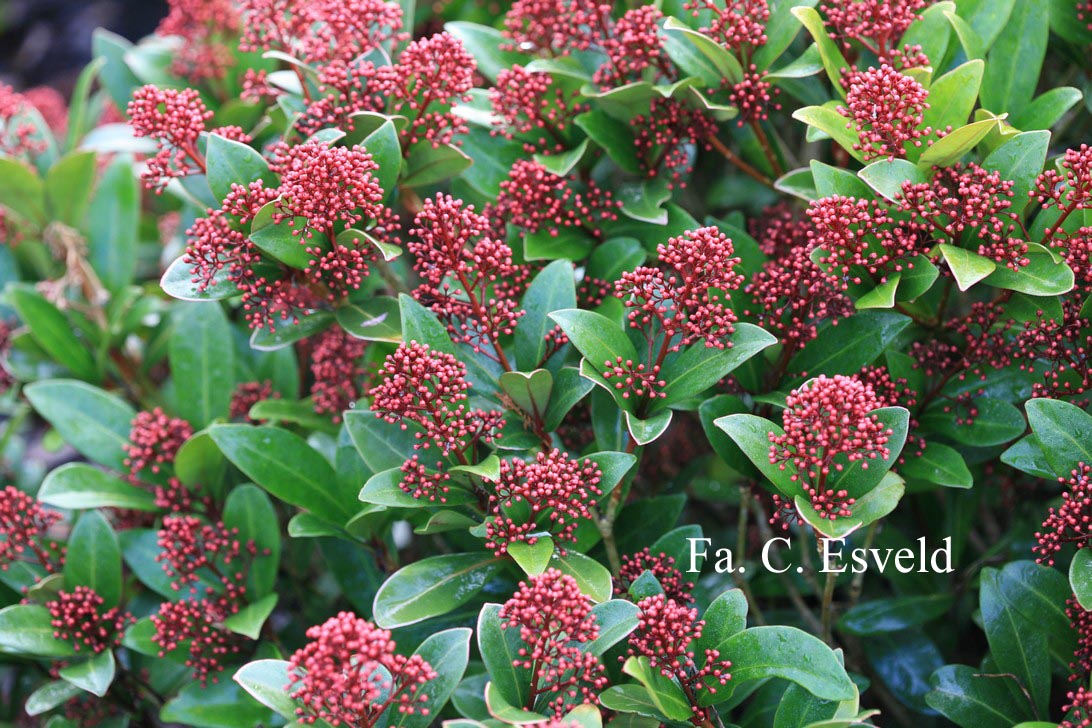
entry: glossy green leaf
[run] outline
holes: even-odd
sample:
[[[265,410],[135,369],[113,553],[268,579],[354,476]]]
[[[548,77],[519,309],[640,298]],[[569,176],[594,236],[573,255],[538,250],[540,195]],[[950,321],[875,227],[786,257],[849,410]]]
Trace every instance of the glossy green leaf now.
[[[114,656],[111,650],[104,651],[86,660],[69,665],[58,670],[60,677],[69,683],[100,698],[105,695],[115,677],[116,667]]]
[[[180,304],[177,310],[175,327],[168,342],[169,358],[173,380],[178,391],[184,394],[178,398],[176,405],[179,414],[198,429],[210,424],[214,419],[227,417],[234,388],[234,346],[230,327],[219,304]]]
[[[43,606],[27,604],[17,604],[0,609],[0,652],[11,654],[48,658],[66,658],[75,654],[73,647],[67,642],[54,637],[54,631],[49,610]]]
[[[29,327],[31,336],[52,359],[69,370],[76,377],[93,381],[100,379],[99,368],[92,354],[91,345],[77,337],[72,324],[64,313],[33,288],[21,285],[8,288],[8,295],[21,320]]]
[[[374,616],[376,623],[387,629],[404,626],[447,613],[473,599],[485,585],[501,569],[501,562],[489,552],[449,554],[429,557],[405,566],[387,579],[375,595]]]
[[[1082,464],[1092,465],[1092,416],[1071,403],[1043,398],[1030,400],[1026,405],[1027,418],[1032,431],[1036,437],[1047,462],[1058,477],[1067,478]]]
[[[566,260],[558,260],[551,263],[536,275],[529,285],[521,303],[525,314],[518,322],[515,333],[516,362],[521,370],[530,371],[543,366],[546,347],[546,334],[553,329],[555,324],[548,316],[555,311],[570,310],[576,306],[576,296],[573,264]]]
[[[102,597],[107,608],[116,606],[121,602],[122,588],[122,560],[120,547],[114,530],[98,511],[90,511],[81,515],[69,537],[64,568],[65,588],[70,592],[80,585],[89,587]]]
[[[85,463],[68,463],[50,472],[41,485],[37,497],[40,502],[59,508],[74,510],[81,510],[111,507],[147,511],[156,510],[154,496],[148,492]]]
[[[261,180],[270,188],[276,188],[276,179],[270,171],[268,163],[257,151],[245,144],[217,134],[209,134],[207,143],[206,160],[207,170],[206,174],[211,191],[219,199],[224,199],[231,191],[232,184],[247,186],[252,182]]]
[[[237,670],[232,679],[256,700],[280,715],[291,720],[296,717],[296,701],[290,698],[285,688],[289,683],[288,662],[283,660],[265,659],[248,663]]]

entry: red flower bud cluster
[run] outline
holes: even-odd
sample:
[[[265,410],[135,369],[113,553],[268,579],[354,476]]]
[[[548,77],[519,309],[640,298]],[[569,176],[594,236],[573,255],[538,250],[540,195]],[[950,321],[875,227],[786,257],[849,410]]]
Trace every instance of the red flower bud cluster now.
[[[274,391],[271,380],[245,382],[238,384],[232,395],[229,407],[229,418],[235,420],[243,419],[253,423],[249,416],[250,409],[259,402],[271,399],[280,399],[280,393]]]
[[[96,654],[120,646],[123,634],[127,626],[135,621],[132,616],[116,607],[104,610],[104,599],[88,586],[78,585],[71,592],[60,590],[56,597],[45,604],[50,614],[55,638],[69,642],[77,653],[84,649]]]
[[[731,86],[730,100],[739,110],[739,118],[738,125],[743,126],[748,122],[768,120],[769,109],[780,110],[781,105],[773,102],[774,97],[781,91],[765,79],[766,71],[759,72],[753,63],[743,75],[743,80]]]
[[[732,663],[727,660],[721,660],[719,651],[707,648],[701,658],[701,667],[690,647],[692,643],[701,638],[706,621],[697,619],[697,610],[679,603],[660,593],[637,602],[640,610],[638,626],[629,636],[627,655],[648,658],[650,666],[658,669],[664,677],[678,680],[692,696],[704,693],[712,695],[717,693],[716,684],[725,685],[731,678],[729,671]],[[704,722],[708,718],[706,710],[692,703],[695,721]]]
[[[926,247],[916,229],[895,223],[885,206],[876,201],[835,195],[813,201],[806,212],[814,225],[811,235],[815,247],[821,248],[823,253],[822,264],[828,267],[827,276],[844,290],[851,284],[860,284],[863,280],[862,273],[879,274],[886,280],[884,273],[912,268],[914,264],[906,259],[926,252]]]
[[[418,239],[407,242],[407,250],[415,256],[414,267],[424,282],[414,293],[415,298],[429,306],[446,325],[452,338],[502,363],[507,361],[498,339],[514,332],[517,320],[525,313],[518,308],[518,295],[528,275],[525,267],[513,264],[511,248],[492,236],[487,216],[477,214],[473,206],[439,193],[434,199],[426,199],[409,233]]]
[[[648,547],[631,555],[622,555],[621,566],[614,591],[616,595],[625,595],[630,587],[645,571],[649,571],[657,580],[667,598],[679,604],[687,604],[693,602],[693,598],[689,592],[693,589],[694,583],[686,580],[683,574],[675,565],[675,559],[662,552],[654,556]]]
[[[643,266],[622,275],[615,285],[616,294],[630,311],[627,315],[631,328],[643,330],[650,341],[660,332],[666,340],[678,339],[668,348],[676,352],[684,346],[703,340],[708,348],[729,349],[733,344],[728,338],[733,332],[737,316],[727,306],[731,292],[739,287],[745,278],[734,269],[741,259],[735,257],[732,241],[716,227],[702,227],[672,238],[657,247],[661,268]]]
[[[1046,397],[1072,400],[1086,394],[1092,387],[1092,366],[1087,353],[1092,350],[1092,321],[1081,315],[1082,301],[1063,301],[1061,321],[1040,312],[1036,320],[1028,322],[1012,344],[1011,359],[1017,361],[1021,370],[1030,372],[1041,371],[1043,379],[1033,384],[1032,397]],[[1086,398],[1077,403],[1082,407],[1087,405]]]
[[[1092,673],[1092,611],[1086,610],[1082,607],[1075,596],[1070,596],[1066,601],[1065,613],[1070,620],[1072,628],[1076,634],[1076,646],[1072,661],[1069,665],[1071,672],[1069,678],[1071,682],[1078,682],[1087,683],[1089,677]]]
[[[1035,533],[1037,543],[1032,549],[1037,555],[1036,562],[1053,567],[1056,556],[1066,543],[1073,543],[1076,549],[1084,548],[1092,536],[1092,466],[1082,463],[1066,479],[1058,478],[1067,489],[1062,495],[1062,504],[1056,508],[1051,507],[1040,531]]]
[[[303,218],[304,224],[293,232],[310,240],[316,232],[333,240],[339,232],[364,219],[375,219],[381,215],[384,192],[373,174],[379,167],[364,148],[331,146],[318,140],[312,140],[303,144],[290,147],[277,162],[277,170],[281,175],[280,194],[273,217],[274,224],[286,221],[290,227],[298,224],[294,218]],[[314,256],[322,255],[318,248],[308,249]]]
[[[210,596],[206,598],[163,603],[158,613],[150,617],[156,629],[151,641],[161,648],[158,656],[162,657],[185,645],[187,651],[185,665],[193,670],[193,678],[203,686],[210,682],[218,683],[218,675],[224,668],[224,661],[241,652],[243,637],[229,631],[223,625],[223,621],[239,611],[239,605],[227,596]]]
[[[707,150],[712,148],[708,139],[716,134],[717,128],[715,122],[700,110],[692,109],[674,98],[666,98],[656,94],[651,101],[648,113],[635,116],[631,121],[631,126],[635,132],[635,149],[644,172],[650,178],[656,178],[663,171],[669,175],[669,188],[685,187],[682,177],[692,171],[691,146]]]
[[[193,434],[193,428],[188,422],[180,418],[170,417],[159,407],[152,410],[138,413],[133,420],[129,436],[129,443],[124,447],[127,455],[125,462],[131,475],[135,476],[147,468],[153,473],[159,473],[163,466],[172,464],[179,449]]]
[[[234,61],[232,49],[227,43],[241,31],[241,21],[238,10],[232,0],[168,0],[169,14],[162,19],[156,31],[157,35],[181,37],[182,44],[173,57],[171,67],[173,73],[187,78],[192,82],[199,82],[206,79],[222,79]]]
[[[731,50],[750,52],[767,43],[766,27],[770,14],[767,0],[723,0],[721,8],[715,0],[688,0],[684,4],[684,9],[692,11],[694,17],[699,17],[702,11],[712,11],[712,21],[709,26],[701,28],[701,32],[716,38],[722,45]]]
[[[352,337],[340,327],[336,326],[329,329],[316,338],[311,354],[310,368],[314,380],[311,386],[311,393],[316,413],[331,415],[334,422],[340,422],[344,411],[350,408],[362,395],[362,382],[365,370],[361,360],[366,350],[366,342]]]
[[[901,73],[890,65],[883,64],[878,68],[870,68],[864,71],[848,71],[842,80],[847,89],[845,106],[838,107],[838,112],[850,120],[846,127],[855,131],[860,140],[852,146],[856,150],[861,151],[865,161],[886,157],[890,159],[905,157],[907,144],[917,147],[923,146],[922,139],[932,133],[931,127],[922,128],[925,109],[929,109],[928,91],[914,79]]]
[[[594,81],[603,86],[621,85],[642,80],[642,73],[651,66],[663,66],[665,57],[662,40],[659,34],[659,25],[664,15],[655,5],[645,5],[628,10],[616,21],[600,43],[609,60],[594,74]]]
[[[1066,696],[1067,701],[1061,710],[1065,717],[1059,724],[1058,728],[1089,728],[1092,724],[1092,690],[1081,686],[1075,691],[1068,692]]]
[[[887,443],[892,433],[872,412],[885,405],[871,388],[857,377],[837,375],[830,377],[822,375],[803,385],[788,395],[783,416],[784,434],[770,433],[769,463],[779,465],[782,471],[791,466],[794,471],[790,479],[801,484],[820,517],[832,520],[851,515],[850,507],[856,502],[846,491],[828,488],[826,484],[831,473],[841,472],[847,464],[861,461],[861,468],[867,468],[869,460],[888,457]]]
[[[490,441],[500,417],[500,412],[467,409],[469,384],[466,380],[466,366],[451,354],[431,349],[428,345],[411,342],[401,344],[395,352],[388,356],[377,377],[378,384],[369,392],[373,398],[372,409],[386,422],[402,424],[403,429],[412,421],[424,430],[416,435],[421,449],[434,445],[445,454],[464,449],[468,441]]]
[[[552,568],[519,584],[518,590],[501,608],[499,614],[504,629],[518,628],[523,645],[512,665],[526,670],[536,666],[535,682],[531,687],[536,695],[549,696],[549,703],[541,710],[550,710],[555,718],[562,716],[568,707],[581,703],[596,703],[596,693],[608,684],[605,669],[598,657],[587,650],[587,644],[599,637],[599,627],[591,610],[591,600],[582,593],[573,577]]]
[[[278,51],[294,55],[307,63],[319,63],[340,60],[348,61],[375,49],[388,40],[402,38],[403,14],[398,3],[384,0],[309,0],[303,3],[292,0],[240,0],[244,22],[240,50],[247,52]]]
[[[197,584],[200,571],[207,570],[216,577],[229,592],[244,588],[239,585],[243,580],[245,574],[230,569],[239,569],[239,563],[244,552],[254,557],[259,553],[253,540],[240,541],[238,528],[229,528],[222,522],[206,523],[194,515],[164,517],[162,529],[158,532],[157,543],[162,550],[156,557],[167,575],[173,579],[172,588],[180,592],[188,584]]]
[[[148,161],[147,170],[141,175],[147,187],[161,193],[171,179],[203,172],[206,165],[198,150],[199,135],[206,130],[206,123],[214,114],[206,108],[197,89],[161,89],[150,84],[135,90],[127,110],[134,136],[152,138],[159,145],[156,155]]]
[[[601,370],[602,376],[612,384],[614,388],[623,392],[621,396],[625,399],[633,398],[638,399],[645,397],[650,399],[665,398],[666,394],[661,391],[667,384],[666,380],[659,378],[660,366],[656,364],[647,370],[645,364],[631,360],[624,360],[619,355],[614,362],[609,360],[605,361]]]
[[[548,532],[556,542],[576,541],[575,531],[581,522],[593,517],[589,509],[595,506],[597,497],[602,493],[600,486],[602,472],[592,460],[579,461],[571,459],[561,450],[553,449],[548,452],[539,452],[534,461],[528,462],[516,459],[501,461],[500,476],[489,504],[493,516],[486,524],[486,545],[498,555],[505,555],[510,544],[521,541],[531,545],[537,542],[537,533]]]
[[[556,238],[564,228],[581,228],[595,237],[602,237],[602,224],[617,219],[616,209],[620,206],[609,191],[603,190],[590,180],[582,185],[583,191],[570,179],[552,173],[536,161],[525,159],[516,162],[510,169],[508,178],[500,183],[500,192],[488,212],[498,228],[506,222],[522,229],[523,233],[531,235],[543,229]]]
[[[25,157],[42,153],[47,147],[46,141],[41,139],[34,123],[25,113],[33,107],[26,95],[16,92],[13,87],[0,83],[0,122],[4,128],[0,132],[0,152],[13,157]]]
[[[520,141],[528,154],[542,153],[547,154],[565,152],[569,145],[566,135],[572,127],[574,117],[587,110],[587,105],[571,101],[579,92],[575,90],[568,91],[548,73],[530,71],[520,64],[499,71],[496,82],[489,92],[490,103],[496,119],[492,133],[500,135],[507,139]]]
[[[927,183],[903,182],[900,202],[902,209],[910,213],[916,229],[946,242],[957,244],[967,230],[972,231],[980,241],[978,253],[1016,270],[1028,264],[1027,244],[1024,240],[1014,237],[1016,216],[1005,211],[1011,206],[1013,182],[1001,179],[999,172],[988,171],[974,163],[958,164],[946,168],[934,167],[932,180]]]
[[[826,17],[831,37],[840,41],[847,50],[851,47],[850,41],[855,40],[883,60],[888,60],[887,56],[894,48],[910,25],[919,17],[921,10],[930,5],[926,0],[826,0],[820,4],[819,9]]]
[[[7,571],[10,565],[26,556],[33,556],[47,572],[53,573],[59,566],[61,551],[44,541],[46,533],[60,518],[60,514],[44,509],[36,499],[13,486],[9,485],[0,490],[0,564],[0,571]]]
[[[885,366],[865,366],[857,375],[861,381],[872,388],[884,407],[902,406],[913,414],[918,404],[918,394],[909,385],[908,381],[902,377],[895,378]],[[925,438],[915,433],[920,423],[912,414],[908,426],[907,446],[898,460],[899,464],[905,463],[905,455],[911,445],[916,447],[915,456],[920,458],[928,444]]]
[[[321,719],[331,724],[371,728],[388,708],[396,705],[398,714],[429,716],[429,709],[423,705],[428,699],[424,686],[439,675],[420,655],[406,657],[395,653],[396,645],[389,632],[349,612],[341,612],[322,624],[309,628],[306,633],[309,642],[290,657],[288,663],[290,697],[302,703],[297,709],[300,724],[311,724]]]
[[[509,48],[535,52],[550,56],[564,56],[576,51],[587,50],[600,41],[602,28],[609,24],[613,7],[610,3],[582,0],[514,0],[504,20],[504,35],[513,41]]]

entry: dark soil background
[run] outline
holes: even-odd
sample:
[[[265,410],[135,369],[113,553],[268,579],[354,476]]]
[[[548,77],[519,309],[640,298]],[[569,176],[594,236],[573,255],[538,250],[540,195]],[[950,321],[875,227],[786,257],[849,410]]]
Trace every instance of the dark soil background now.
[[[95,28],[102,27],[134,40],[151,33],[167,11],[166,0],[0,0],[0,79],[19,90],[39,85],[53,86],[67,95],[81,68],[90,60],[92,35]]]

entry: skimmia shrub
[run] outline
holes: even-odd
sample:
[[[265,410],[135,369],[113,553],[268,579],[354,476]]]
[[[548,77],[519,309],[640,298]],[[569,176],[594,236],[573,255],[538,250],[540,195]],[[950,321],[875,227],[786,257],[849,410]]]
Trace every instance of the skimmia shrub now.
[[[1092,725],[1092,105],[1092,5],[1074,0],[673,0],[609,3],[584,0],[170,0],[156,34],[134,43],[102,30],[70,94],[0,85],[0,724],[22,726],[236,726],[678,728],[881,726],[991,728]]]

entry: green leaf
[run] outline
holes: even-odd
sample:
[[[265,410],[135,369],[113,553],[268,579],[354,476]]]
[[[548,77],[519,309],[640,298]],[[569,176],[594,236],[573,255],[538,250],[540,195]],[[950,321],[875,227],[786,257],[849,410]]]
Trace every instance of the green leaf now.
[[[55,638],[49,610],[43,606],[27,604],[16,604],[0,610],[0,652],[11,654],[50,658],[63,658],[72,656],[76,652],[68,642]]]
[[[800,685],[818,698],[839,701],[852,699],[856,691],[844,668],[829,647],[815,637],[793,627],[781,626],[767,626],[748,629],[734,635],[724,642],[725,648],[723,654],[732,656],[732,682],[737,686],[751,680],[778,677]]]
[[[989,49],[993,44],[1008,21],[1016,0],[955,0],[959,16],[965,19],[982,41],[984,49]]]
[[[137,413],[121,398],[85,383],[67,379],[52,379],[33,383],[25,388],[24,392],[38,413],[53,426],[65,441],[86,457],[117,471],[127,470],[124,464],[131,423]]]
[[[400,485],[405,477],[399,466],[379,472],[368,479],[358,494],[358,500],[365,503],[393,508],[415,508],[434,507],[441,504],[426,497],[417,498],[401,489]],[[444,504],[448,506],[476,504],[476,498],[467,491],[454,487],[444,494]]]
[[[466,628],[455,628],[436,633],[427,638],[414,653],[436,669],[439,675],[425,685],[424,689],[427,699],[418,706],[423,710],[415,710],[413,714],[402,713],[393,709],[389,714],[389,725],[393,728],[428,728],[442,711],[464,674],[469,658],[469,644],[472,630]]]
[[[801,22],[811,35],[818,48],[823,65],[837,93],[844,98],[845,92],[841,83],[841,71],[850,67],[835,43],[831,38],[819,14],[814,8],[798,6],[792,8],[790,12]]]
[[[36,172],[26,164],[10,157],[0,155],[0,197],[4,202],[4,206],[20,217],[24,218],[34,224],[40,225],[45,222],[45,199],[44,184]]]
[[[297,702],[289,697],[286,687],[290,683],[289,663],[283,660],[265,659],[248,663],[235,672],[232,679],[237,683],[258,702],[285,718],[292,720],[296,718]]]
[[[948,166],[958,161],[969,152],[989,133],[1000,123],[995,119],[990,118],[973,122],[955,129],[926,149],[922,154],[917,163],[920,168],[928,169],[934,166]]]
[[[991,398],[976,398],[973,402],[978,411],[973,423],[969,425],[958,425],[950,412],[944,412],[946,405],[940,404],[930,406],[921,418],[921,426],[950,438],[958,443],[978,447],[984,447],[1005,444],[1022,435],[1025,430],[1024,420],[1018,409],[1013,405],[1003,400]]]
[[[111,507],[148,511],[156,510],[154,495],[85,463],[68,463],[48,473],[36,496],[40,502],[60,508],[72,510],[82,510]]]
[[[661,392],[665,396],[656,403],[658,409],[699,394],[718,382],[746,361],[765,349],[777,343],[777,339],[763,329],[747,323],[738,323],[729,348],[722,349],[706,347],[700,344],[687,347],[677,356],[668,357],[663,367],[662,375],[667,384]]]
[[[521,370],[529,371],[542,366],[546,347],[545,335],[555,327],[548,315],[556,311],[572,309],[577,305],[573,264],[567,260],[558,260],[551,263],[538,273],[529,285],[521,303],[522,309],[527,313],[518,321],[515,333],[515,344],[516,362]]]
[[[176,723],[204,728],[236,728],[243,725],[248,726],[268,725],[271,716],[266,708],[248,697],[237,683],[227,679],[205,686],[197,681],[190,682],[174,697],[167,702],[160,711],[159,718],[165,723]]]
[[[889,309],[894,307],[897,290],[901,281],[901,273],[897,272],[888,276],[886,281],[880,284],[857,299],[855,305],[858,310],[877,309]]]
[[[125,563],[141,583],[159,595],[169,600],[177,599],[178,593],[172,586],[172,580],[163,569],[161,562],[155,559],[163,552],[157,541],[157,531],[148,529],[128,529],[121,532],[119,538]]]
[[[769,3],[770,15],[765,27],[766,43],[756,50],[751,60],[759,71],[766,70],[789,48],[801,29],[800,19],[790,12],[790,8],[803,6],[814,7],[818,0],[774,0]]]
[[[856,174],[872,188],[889,201],[896,201],[902,197],[902,186],[904,182],[917,183],[927,182],[928,178],[921,169],[909,161],[902,159],[882,159],[871,163]]]
[[[488,673],[494,687],[507,702],[514,705],[525,705],[529,696],[531,675],[531,670],[513,664],[518,657],[518,651],[525,646],[519,636],[519,629],[502,627],[499,615],[500,604],[486,604],[480,612],[475,630],[479,651]]]
[[[564,556],[555,555],[550,565],[575,579],[583,593],[597,603],[606,602],[613,593],[612,582],[610,572],[599,562],[583,554],[570,550]]]
[[[544,415],[544,426],[547,431],[552,431],[557,429],[565,417],[577,403],[583,399],[594,386],[593,382],[581,376],[579,370],[573,367],[563,367],[554,373],[554,380],[550,402]]]
[[[498,73],[517,64],[526,63],[526,58],[518,52],[501,49],[512,41],[506,39],[497,29],[473,23],[459,21],[446,23],[444,28],[461,41],[477,62],[477,71],[494,83]]]
[[[1028,243],[1028,254],[1029,264],[1015,271],[1006,266],[999,266],[984,280],[987,284],[997,287],[1037,296],[1050,296],[1064,294],[1073,289],[1075,278],[1073,270],[1059,257],[1043,246],[1037,243]]]
[[[584,649],[597,656],[602,656],[613,646],[629,635],[638,625],[638,616],[640,611],[635,603],[624,599],[611,599],[594,606],[591,611],[599,628],[599,636],[591,642],[585,644]]]
[[[985,65],[982,60],[970,60],[933,81],[929,88],[929,107],[923,115],[923,125],[943,130],[949,127],[956,129],[966,124],[974,107],[982,80]]]
[[[658,667],[652,668],[647,657],[630,656],[623,665],[623,672],[637,679],[647,691],[658,711],[673,721],[686,721],[693,713],[691,706],[681,687],[672,679],[664,676]]]
[[[1048,90],[1023,107],[1013,112],[1010,117],[1010,121],[1015,128],[1027,130],[1047,130],[1051,128],[1074,106],[1082,100],[1083,94],[1079,89],[1071,87],[1057,87]]]
[[[633,132],[627,124],[614,118],[601,110],[596,109],[577,115],[572,122],[585,132],[592,141],[606,152],[607,156],[624,171],[631,174],[638,174],[642,166],[635,152],[635,144]]]
[[[813,159],[810,164],[817,193],[823,197],[838,195],[867,199],[872,197],[869,187],[856,175],[851,171],[825,164]]]
[[[89,258],[92,266],[106,287],[113,291],[119,290],[133,281],[138,256],[139,228],[141,205],[141,192],[139,180],[128,157],[119,155],[106,169],[98,183],[92,201],[93,214],[88,216],[87,223]]]
[[[397,186],[403,163],[402,152],[397,131],[392,121],[387,120],[362,140],[361,146],[373,156],[373,161],[380,167],[375,174],[376,179],[385,194],[391,194]]]
[[[89,511],[82,515],[73,529],[68,542],[64,571],[66,590],[72,591],[78,586],[88,586],[102,597],[107,608],[116,606],[121,602],[122,586],[122,563],[120,547],[114,530],[98,511]]]
[[[634,684],[626,684],[612,686],[600,694],[600,703],[603,707],[623,714],[632,713],[652,718],[663,723],[670,722],[669,718],[663,715],[649,693],[644,687]]]
[[[553,384],[553,378],[549,371],[544,369],[538,369],[530,373],[514,371],[502,374],[499,381],[501,388],[521,410],[529,414],[533,413],[536,417],[545,412],[549,402]]]
[[[33,692],[27,699],[24,705],[24,709],[28,715],[35,716],[45,713],[59,706],[80,695],[83,691],[78,687],[64,680],[54,680],[44,684]]]
[[[247,186],[252,182],[262,180],[267,188],[277,188],[276,179],[270,171],[268,163],[258,152],[246,144],[215,134],[208,135],[206,158],[207,170],[206,174],[211,191],[220,200],[225,199],[231,191],[231,184]]]
[[[1029,201],[1029,192],[1034,188],[1035,180],[1043,169],[1050,140],[1050,133],[1046,131],[1030,131],[1014,135],[988,155],[982,164],[985,169],[998,171],[1002,179],[1013,181],[1013,194],[1011,212],[1020,213]]]
[[[905,491],[904,481],[896,473],[887,472],[876,486],[858,498],[852,508],[851,516],[834,520],[822,519],[808,499],[800,495],[795,496],[794,502],[798,515],[815,530],[828,538],[835,539],[845,538],[860,528],[879,520],[895,510]]]
[[[405,566],[387,579],[376,594],[374,604],[374,618],[377,624],[387,629],[414,624],[429,618],[445,614],[473,599],[500,570],[502,562],[489,552],[449,554],[429,557]]]
[[[774,423],[761,417],[749,414],[734,414],[715,420],[713,424],[730,437],[751,462],[783,496],[794,499],[800,487],[790,479],[796,472],[792,463],[774,464],[769,462],[770,443],[769,434],[784,435],[783,429]]]
[[[938,485],[955,488],[972,488],[973,478],[961,454],[956,450],[942,443],[936,442],[929,442],[921,456],[907,455],[905,464],[899,467],[899,473],[909,479],[921,480]]]
[[[328,462],[301,438],[283,429],[268,426],[254,427],[244,425],[227,424],[210,427],[208,432],[226,457],[248,477],[276,498],[309,511],[335,524],[344,524],[356,513],[350,506],[356,501],[352,494],[340,493],[331,486],[337,483],[336,475]]]
[[[635,455],[628,453],[607,451],[587,455],[585,459],[591,460],[598,466],[602,475],[601,479],[604,493],[610,490],[627,475],[636,463],[637,459]]]
[[[533,546],[524,541],[518,541],[508,546],[508,553],[513,559],[528,576],[535,576],[543,573],[549,565],[554,549],[554,544],[552,539],[548,537],[539,537]]]
[[[259,248],[290,267],[302,270],[307,269],[314,259],[313,255],[308,252],[308,248],[321,248],[327,245],[325,238],[321,233],[313,232],[313,237],[309,238],[301,231],[306,229],[306,218],[293,218],[290,225],[287,221],[273,224],[263,212],[266,208],[262,209],[254,219],[249,239]],[[275,201],[268,204],[267,208],[278,203]]]
[[[421,142],[410,149],[407,155],[407,165],[406,174],[402,182],[407,187],[422,187],[434,185],[457,176],[473,164],[473,160],[459,148],[449,144],[434,148],[430,142]]]
[[[370,470],[376,473],[399,467],[414,454],[414,446],[417,442],[413,428],[402,429],[398,426],[385,422],[369,411],[352,410],[345,413],[345,426],[358,452]]]
[[[105,695],[114,679],[116,670],[116,665],[113,653],[110,649],[104,651],[84,661],[75,663],[59,669],[59,676],[72,685],[101,698]]]
[[[185,261],[185,256],[180,256],[169,265],[160,280],[160,286],[166,293],[174,298],[186,301],[204,301],[219,300],[240,295],[237,285],[228,279],[226,269],[222,269],[208,286],[202,291],[193,279],[192,265]]]
[[[275,587],[281,552],[281,538],[279,529],[269,527],[278,522],[277,514],[267,494],[252,484],[241,484],[232,489],[224,504],[222,517],[225,524],[230,528],[237,528],[242,541],[253,541],[259,551],[247,574],[247,596],[251,599],[261,598],[272,592]]]
[[[251,348],[261,351],[272,351],[286,347],[298,341],[321,332],[328,328],[333,320],[333,316],[329,311],[317,310],[299,314],[294,318],[283,319],[278,317],[274,319],[272,331],[267,326],[256,330],[251,334],[250,344]]]
[[[1058,477],[1067,478],[1083,464],[1092,465],[1092,416],[1076,406],[1067,402],[1042,398],[1027,401],[1026,408],[1028,422],[1048,463]]]
[[[600,374],[604,365],[616,362],[619,358],[623,361],[637,361],[638,357],[633,345],[621,327],[604,316],[591,311],[576,309],[567,309],[550,313],[549,317],[557,323],[588,362],[592,372],[598,376],[597,382],[606,387],[606,381]],[[628,400],[622,400],[620,396],[616,399],[620,406],[627,407],[632,406]]]
[[[45,178],[44,189],[49,216],[52,220],[61,222],[73,228],[80,228],[90,200],[90,195],[93,188],[96,169],[96,153],[84,151],[71,153],[63,157],[51,166]]]
[[[345,331],[355,338],[373,341],[400,342],[402,338],[400,314],[398,300],[390,297],[380,296],[361,302],[348,303],[339,307],[336,311],[336,319]]]
[[[1012,679],[1002,676],[990,676],[977,669],[961,665],[946,665],[934,673],[930,679],[931,690],[925,695],[925,703],[962,728],[1011,728],[1026,711],[1011,690]]]
[[[1027,623],[1010,601],[1004,590],[1006,583],[995,568],[985,568],[981,574],[980,593],[980,608],[984,627],[992,656],[998,668],[998,672],[1012,674],[1031,697],[1037,712],[1046,713],[1050,689],[1050,660],[1045,633],[1036,629],[1037,625]]]
[[[930,595],[916,595],[875,600],[862,603],[847,611],[840,621],[838,626],[841,630],[857,636],[867,636],[873,634],[895,632],[920,626],[941,617],[951,609],[954,598],[948,594],[932,594]]]
[[[231,632],[246,636],[253,640],[259,639],[263,625],[277,604],[278,598],[277,594],[270,594],[246,606],[224,620],[224,627]]]
[[[19,285],[8,287],[9,299],[21,319],[30,329],[31,336],[52,359],[67,369],[78,378],[96,381],[100,378],[99,369],[92,354],[92,347],[88,342],[82,341],[75,335],[73,326],[66,315],[30,286]]]
[[[524,725],[534,723],[540,723],[548,720],[547,716],[526,710],[519,706],[510,704],[492,683],[487,683],[485,691],[485,701],[491,716],[502,724],[517,725]]]
[[[176,407],[180,415],[199,429],[219,418],[227,418],[234,387],[234,346],[231,330],[220,304],[193,303],[180,305],[176,309],[175,326],[168,342],[169,359],[175,388],[182,395],[177,398]]]
[[[940,244],[939,248],[953,275],[960,291],[965,291],[978,282],[986,278],[996,270],[997,266],[993,261],[974,252],[968,251],[950,244]]]
[[[1025,436],[1002,453],[1000,458],[1002,462],[1021,471],[1037,477],[1053,480],[1058,477],[1052,470],[1035,434]]]
[[[573,148],[560,153],[547,155],[539,154],[533,155],[534,160],[545,168],[550,173],[563,177],[568,176],[584,156],[589,145],[589,139],[584,139],[580,144]]]
[[[1092,549],[1085,548],[1076,550],[1069,571],[1069,582],[1075,597],[1083,609],[1087,610],[1092,609]]]
[[[841,321],[836,326],[826,325],[820,329],[818,338],[812,341],[790,360],[788,370],[792,372],[806,372],[809,377],[824,374],[832,375],[848,371],[857,371],[862,367],[873,362],[887,347],[911,322],[909,318],[897,313],[885,311],[864,311]]]
[[[987,64],[980,94],[982,107],[996,113],[1016,111],[1030,102],[1038,82],[1046,51],[1049,34],[1049,2],[1045,0],[1026,0],[1015,4],[987,56]]]
[[[743,80],[743,70],[738,60],[722,45],[712,38],[691,28],[674,17],[668,17],[663,26],[665,41],[665,50],[686,76],[698,76],[707,87],[717,88],[723,79],[734,84]]]
[[[833,108],[822,106],[809,106],[795,110],[792,114],[793,118],[805,123],[829,136],[857,161],[864,163],[862,152],[854,149],[854,145],[858,143],[857,135],[846,127],[846,118],[840,114]]]
[[[645,419],[641,419],[627,411],[623,411],[623,417],[628,433],[638,445],[646,445],[658,439],[669,427],[673,418],[673,410],[661,410],[660,412]]]

